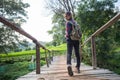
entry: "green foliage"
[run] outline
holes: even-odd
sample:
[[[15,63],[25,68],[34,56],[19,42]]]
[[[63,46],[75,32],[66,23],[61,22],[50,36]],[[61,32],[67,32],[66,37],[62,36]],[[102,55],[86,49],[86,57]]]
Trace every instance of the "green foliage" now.
[[[17,52],[13,52],[6,54],[0,54],[0,57],[12,57],[25,55],[34,55],[35,54],[35,50],[28,50],[30,51],[25,51]]]
[[[87,36],[88,37],[103,25],[116,15],[118,12],[115,8],[115,4],[113,4],[119,0],[116,0],[85,0],[81,0],[81,4],[80,2],[78,8],[77,18],[76,18],[81,26],[81,27],[83,34],[82,41],[86,40]],[[118,60],[120,57],[118,52],[113,52],[116,50],[120,50],[115,48],[118,48],[120,43],[119,37],[120,39],[119,34],[120,31],[119,26],[120,22],[117,22],[105,31],[95,37],[96,48],[97,58],[97,65],[100,67],[108,68],[112,70],[117,71],[119,66],[119,64]],[[85,46],[83,52],[83,61],[85,61],[87,63],[91,64],[91,51],[89,50],[87,50],[91,48],[91,45],[90,47],[88,42],[88,45]],[[120,73],[120,71],[117,72]],[[116,55],[113,55],[114,54]]]
[[[34,62],[30,62],[31,58],[31,55],[35,55],[35,50],[31,50],[29,51],[16,52],[5,54],[0,54],[0,60],[5,60],[3,64],[3,62],[3,61],[2,62],[2,63],[0,62],[0,80],[14,80],[19,77],[24,75],[30,72],[36,68],[36,63]],[[47,47],[48,49],[52,51],[52,50],[54,51],[54,55],[58,55],[63,54],[66,52],[66,44],[62,44],[58,46],[51,46]],[[40,49],[41,57],[41,64],[39,65],[44,66],[42,65],[46,64],[45,59],[45,51],[44,49]]]
[[[91,56],[91,50],[89,42],[87,45],[83,46],[82,51],[82,62],[84,62],[86,64],[92,65]]]
[[[64,22],[65,22],[62,14],[60,15],[54,14],[53,19],[52,17],[53,21],[52,19],[54,25],[51,30],[48,31],[49,34],[53,35],[53,38],[52,45],[57,46],[65,42],[65,36],[64,38],[65,32],[65,26]]]
[[[81,0],[55,0],[57,1],[53,0],[46,0],[47,6],[46,4],[47,8],[47,9],[51,10],[54,14],[52,18],[53,28],[47,32],[53,36],[53,38],[52,45],[56,46],[66,42],[65,37],[65,21],[63,15],[66,11],[70,11],[73,15],[73,17],[76,17],[76,14],[75,14],[77,6],[79,5],[77,4],[81,2]]]
[[[62,44],[58,46],[49,46],[48,49],[53,50],[59,50],[57,51],[62,50],[66,50],[66,43],[65,43],[63,44]]]
[[[114,29],[115,27],[115,37],[114,38],[117,43],[118,47],[120,44],[120,33],[119,35],[120,31],[120,21],[116,22],[118,23],[115,23]]]
[[[27,56],[31,55],[29,56],[37,54],[36,53],[36,51],[34,50],[30,50],[28,51],[24,51],[18,52],[14,52],[6,54],[0,54],[0,60],[1,58],[5,58],[14,57],[12,58],[17,57],[19,57],[22,56],[20,57]],[[57,51],[66,51],[66,44],[62,44],[58,46],[52,46],[46,47],[50,50]],[[40,52],[42,55],[40,56],[44,56],[45,50],[41,48],[40,47]]]
[[[93,1],[87,1],[86,3],[86,0],[85,1],[83,0],[79,6],[78,10],[77,19],[80,24],[82,28],[82,32],[86,35],[88,36],[94,32],[100,27],[103,25],[115,15],[117,13],[112,12],[114,11],[114,4],[112,4],[116,2],[113,0],[107,0],[106,2],[106,0],[91,2]]]
[[[107,55],[107,58],[105,59],[104,66],[100,66],[111,70],[111,71],[114,71],[116,73],[120,74],[120,63],[119,63],[119,60],[120,60],[120,50],[119,50],[119,52],[116,52],[116,51],[111,54]],[[120,49],[120,48],[119,48]]]
[[[42,67],[45,63],[46,65],[46,61],[41,60],[40,66],[41,65]]]
[[[19,62],[12,64],[4,65],[5,69],[5,72],[4,73],[0,73],[0,80],[14,80],[20,76],[24,75],[29,72],[30,72],[28,69],[28,64],[30,63],[26,62]]]
[[[13,23],[19,27],[22,23],[26,22],[25,18],[27,18],[27,11],[26,13],[25,8],[29,7],[29,4],[21,2],[21,0],[17,1],[19,0],[0,0],[0,8],[1,6],[0,10],[0,14],[4,17],[8,19],[7,20]],[[7,53],[19,47],[16,45],[19,41],[20,41],[18,35],[14,33],[16,32],[14,31],[6,26],[7,25],[1,24],[0,25],[0,53]]]

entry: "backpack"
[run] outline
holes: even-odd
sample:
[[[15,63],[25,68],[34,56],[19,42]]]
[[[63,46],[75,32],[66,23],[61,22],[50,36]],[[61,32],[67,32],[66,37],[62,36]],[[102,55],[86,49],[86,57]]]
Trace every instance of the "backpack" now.
[[[70,36],[71,39],[74,40],[80,40],[82,36],[82,33],[80,27],[77,23],[74,23],[70,21],[70,22],[72,25],[72,30]]]

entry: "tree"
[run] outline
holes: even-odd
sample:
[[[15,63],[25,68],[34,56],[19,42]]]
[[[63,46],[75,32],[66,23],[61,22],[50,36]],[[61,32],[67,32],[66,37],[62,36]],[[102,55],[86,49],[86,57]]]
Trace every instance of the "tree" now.
[[[59,19],[55,20],[57,16],[58,15],[54,15],[53,17],[53,21],[54,25],[52,28],[52,30],[49,30],[48,33],[52,35],[53,35],[53,41],[52,42],[54,46],[59,45],[60,45],[60,44],[65,42],[65,36],[64,38],[65,31],[65,27],[63,21],[64,23],[63,17],[61,16],[59,16]]]
[[[79,5],[77,17],[77,19],[80,24],[82,28],[82,31],[84,35],[83,36],[83,41],[98,29],[113,17],[117,14],[117,11],[115,11],[115,7],[114,3],[118,1],[116,0],[81,0],[81,3]],[[100,66],[104,66],[107,62],[107,61],[111,55],[110,55],[112,51],[113,47],[114,48],[113,44],[116,43],[114,38],[116,34],[116,30],[119,29],[116,25],[113,25],[113,26],[109,28],[105,31],[100,34],[96,39],[97,54],[98,64]]]
[[[50,1],[46,0],[47,5],[46,3],[48,9],[52,10],[52,12],[54,12],[56,14],[60,15],[67,11],[71,11],[73,14],[74,17],[75,15],[75,11],[77,4],[80,0],[50,0],[52,1],[48,0]]]
[[[0,13],[2,16],[7,18],[10,22],[15,23],[19,28],[21,24],[27,21],[24,19],[27,18],[27,11],[26,13],[25,8],[29,7],[29,4],[25,3],[24,3],[20,0],[0,0]],[[1,24],[0,25],[0,53],[5,53],[10,51],[17,47],[16,43],[20,42],[19,41],[19,36],[14,33],[16,32],[11,29],[7,27],[5,26],[7,25]]]
[[[49,34],[53,35],[53,41],[54,45],[58,45],[65,42],[65,37],[64,39],[65,31],[65,21],[63,15],[66,11],[71,11],[73,15],[74,18],[75,16],[75,10],[77,6],[77,3],[81,0],[46,0],[47,9],[51,10],[54,14],[52,20],[52,21],[54,25],[52,29],[53,30],[48,31]]]

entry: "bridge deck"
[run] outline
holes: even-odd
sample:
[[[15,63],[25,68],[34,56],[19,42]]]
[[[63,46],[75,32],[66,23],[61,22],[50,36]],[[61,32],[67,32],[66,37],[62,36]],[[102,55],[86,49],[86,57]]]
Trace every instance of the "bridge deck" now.
[[[67,72],[66,65],[66,57],[64,56],[57,56],[52,60],[54,60],[51,64],[49,68],[46,66],[46,65],[41,68],[41,74],[36,74],[36,72],[34,71],[24,76],[22,76],[16,80],[120,80],[120,75],[118,75],[106,69],[102,69],[98,68],[96,70],[92,70],[94,69],[90,66],[84,65],[82,62],[81,66],[80,70],[81,68],[81,73],[77,74],[79,73],[76,73],[74,67],[75,69],[75,64],[73,60],[72,63],[73,61],[72,67],[74,72],[74,76],[73,77],[69,77]]]

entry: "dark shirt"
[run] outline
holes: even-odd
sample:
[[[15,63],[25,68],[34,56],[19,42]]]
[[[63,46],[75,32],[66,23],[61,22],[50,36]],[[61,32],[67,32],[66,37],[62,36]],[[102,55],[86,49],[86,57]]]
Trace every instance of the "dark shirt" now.
[[[70,22],[70,21],[73,22],[74,23],[76,21],[73,20],[71,20],[66,22],[66,40],[71,40],[70,36],[72,29],[72,24]]]

